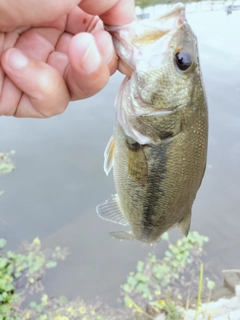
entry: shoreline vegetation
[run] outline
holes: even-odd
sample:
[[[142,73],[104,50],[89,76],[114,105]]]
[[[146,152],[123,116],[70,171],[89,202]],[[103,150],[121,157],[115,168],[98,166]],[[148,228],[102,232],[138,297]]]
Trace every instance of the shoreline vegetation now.
[[[226,4],[227,1],[223,0],[195,0],[197,1],[189,0],[167,0],[135,0],[135,5],[140,7],[142,9],[146,8],[150,6],[165,4],[170,4],[168,5],[175,4],[181,2],[185,4],[196,3],[210,3],[214,5],[214,3],[220,4],[218,3]],[[232,3],[230,4],[234,5],[235,0],[234,0],[230,2]]]
[[[224,310],[231,312],[227,308],[228,303],[240,310],[240,270],[227,270],[224,274],[224,284],[216,288],[215,283],[204,275],[204,265],[200,259],[204,255],[203,244],[208,241],[206,237],[200,235],[196,232],[191,232],[188,238],[177,240],[176,244],[169,242],[168,250],[165,251],[164,258],[160,259],[154,255],[150,255],[143,261],[139,261],[136,267],[136,271],[130,273],[125,284],[120,288],[124,304],[117,309],[112,309],[98,300],[91,305],[79,298],[69,301],[65,296],[55,297],[50,297],[44,291],[42,279],[47,269],[56,268],[59,261],[65,261],[70,251],[59,247],[52,249],[42,249],[40,239],[36,238],[30,243],[24,242],[16,252],[6,250],[6,239],[0,239],[0,320],[79,320],[121,320],[125,319],[138,320],[150,319],[155,320],[184,320],[215,319],[212,315],[219,311],[223,316]],[[24,301],[34,293],[41,293],[40,301],[32,301],[29,305],[24,307]],[[170,241],[166,232],[162,240]],[[221,312],[222,305],[226,308]],[[228,313],[225,313],[226,318],[220,319],[227,319]],[[220,299],[225,296],[229,299]],[[238,319],[230,317],[231,320]]]

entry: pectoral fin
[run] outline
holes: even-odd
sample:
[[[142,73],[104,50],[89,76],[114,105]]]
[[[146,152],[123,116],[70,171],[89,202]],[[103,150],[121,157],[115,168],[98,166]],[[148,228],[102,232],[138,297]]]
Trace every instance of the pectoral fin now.
[[[148,165],[142,146],[136,142],[132,144],[128,142],[131,141],[128,137],[126,141],[127,151],[127,155],[128,173],[132,180],[135,181],[141,185],[144,186],[147,184],[148,180]]]
[[[134,238],[131,232],[120,231],[118,232],[110,232],[110,235],[114,238],[121,240],[133,240]]]
[[[181,220],[178,224],[181,230],[184,235],[185,236],[187,237],[190,227],[191,221],[191,210],[189,214],[185,216],[185,218]]]
[[[119,202],[119,198],[117,194],[115,194],[108,200],[107,200],[102,204],[98,205],[96,209],[97,213],[102,219],[115,223],[120,224],[125,226],[129,224],[125,216],[121,210],[120,204]]]
[[[104,170],[106,174],[107,176],[111,170],[111,169],[113,165],[114,155],[114,151],[115,145],[113,136],[112,135],[106,147],[104,154]]]

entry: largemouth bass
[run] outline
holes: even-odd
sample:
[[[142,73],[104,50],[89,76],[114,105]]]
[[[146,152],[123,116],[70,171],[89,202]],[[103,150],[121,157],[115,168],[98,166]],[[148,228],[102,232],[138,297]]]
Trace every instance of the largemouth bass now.
[[[114,132],[105,150],[104,169],[107,175],[113,166],[113,172],[117,194],[97,207],[97,213],[103,219],[131,227],[131,232],[114,232],[110,235],[120,239],[135,239],[149,243],[157,241],[160,236],[171,227],[178,225],[186,237],[190,227],[192,206],[204,174],[206,163],[208,127],[208,117],[206,100],[201,75],[196,37],[192,31],[185,17],[184,5],[179,3],[171,11],[157,19],[142,21],[135,21],[128,25],[115,27],[111,26],[106,27],[113,37],[114,45],[120,60],[120,67],[128,74],[120,87],[115,104],[116,116]]]

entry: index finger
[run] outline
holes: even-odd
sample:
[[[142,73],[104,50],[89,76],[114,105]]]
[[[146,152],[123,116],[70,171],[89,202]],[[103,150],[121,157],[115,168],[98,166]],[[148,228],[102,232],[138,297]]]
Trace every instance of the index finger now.
[[[105,24],[112,25],[122,25],[127,24],[131,22],[136,18],[135,11],[134,0],[102,0],[97,2],[97,5],[95,0],[82,0],[79,5],[81,9],[88,13],[92,15],[98,15]]]

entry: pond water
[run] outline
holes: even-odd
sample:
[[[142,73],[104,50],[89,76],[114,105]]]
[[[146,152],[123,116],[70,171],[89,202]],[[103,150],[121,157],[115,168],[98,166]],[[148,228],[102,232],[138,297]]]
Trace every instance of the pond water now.
[[[45,246],[50,247],[57,245],[70,248],[71,256],[55,270],[49,271],[44,280],[46,291],[51,295],[65,295],[71,298],[78,296],[87,300],[91,300],[98,296],[105,302],[115,306],[120,291],[119,287],[125,280],[128,273],[134,269],[138,259],[144,259],[148,252],[154,252],[163,255],[164,244],[160,243],[152,247],[138,242],[121,242],[113,239],[107,234],[111,231],[119,230],[119,227],[98,218],[94,208],[115,192],[112,176],[106,177],[103,171],[103,153],[107,142],[112,132],[114,112],[113,106],[116,93],[123,77],[119,74],[115,74],[105,89],[97,95],[89,99],[72,103],[64,114],[47,120],[29,119],[19,119],[4,117],[0,118],[0,151],[17,150],[13,160],[17,168],[12,174],[1,177],[0,189],[4,189],[5,193],[0,200],[0,216],[7,221],[7,238],[10,248],[14,248],[24,239],[31,241],[34,237],[39,236]],[[240,254],[240,135],[240,10],[228,16],[224,10],[205,11],[197,10],[188,14],[188,19],[199,40],[200,57],[204,81],[209,104],[210,125],[208,162],[206,174],[194,205],[191,229],[208,236],[211,240],[206,247],[208,254],[208,259],[212,261],[217,273],[225,268],[239,268]],[[159,6],[154,9],[144,9],[151,14],[163,9]],[[182,236],[177,229],[170,232],[174,238]]]

